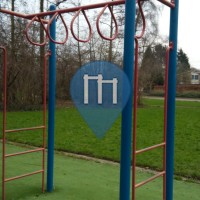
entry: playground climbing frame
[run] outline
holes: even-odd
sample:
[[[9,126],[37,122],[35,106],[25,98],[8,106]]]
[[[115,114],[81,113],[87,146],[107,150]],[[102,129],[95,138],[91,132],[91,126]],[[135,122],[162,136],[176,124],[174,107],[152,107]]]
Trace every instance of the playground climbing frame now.
[[[71,33],[75,40],[82,42],[89,42],[92,37],[93,32],[92,27],[87,16],[87,10],[99,8],[103,8],[97,18],[96,24],[97,32],[103,39],[111,41],[117,38],[118,32],[118,25],[112,7],[125,4],[125,17],[124,40],[124,70],[131,84],[131,92],[134,86],[134,100],[131,94],[128,101],[122,113],[121,148],[120,181],[120,200],[130,200],[131,143],[132,125],[133,124],[133,148],[132,171],[133,175],[132,179],[133,183],[132,188],[132,199],[135,200],[135,189],[153,180],[158,177],[163,176],[163,200],[173,200],[173,176],[174,154],[174,129],[176,78],[176,62],[177,40],[178,14],[179,0],[156,0],[170,8],[170,26],[169,47],[166,54],[165,91],[164,112],[164,119],[163,142],[152,147],[148,147],[142,150],[136,150],[136,136],[137,114],[138,73],[138,59],[139,39],[141,39],[145,31],[145,20],[141,4],[142,0],[115,0],[113,1],[71,8],[56,10],[55,6],[51,6],[49,11],[41,13],[29,14],[23,14],[0,8],[0,12],[29,20],[24,33],[28,41],[32,44],[38,46],[44,46],[49,42],[50,51],[45,55],[44,62],[44,72],[46,72],[46,60],[49,56],[49,90],[48,145],[47,186],[47,191],[51,192],[53,189],[53,168],[54,156],[53,152],[54,148],[54,120],[55,104],[56,56],[55,52],[56,44],[65,44],[69,36],[69,31],[62,14],[76,12],[71,21],[70,27]],[[44,94],[43,117],[43,125],[34,127],[11,130],[6,130],[6,69],[7,55],[5,47],[1,47],[4,55],[4,91],[3,130],[3,154],[2,159],[3,163],[2,176],[2,200],[5,200],[5,183],[9,181],[40,173],[42,173],[42,191],[44,191],[45,148],[46,116],[46,73],[44,73]],[[146,181],[136,184],[135,179],[136,155],[143,152],[154,149],[159,147],[163,147],[163,171],[154,176]],[[9,157],[35,152],[42,151],[43,153],[42,170],[16,177],[5,178],[5,160]],[[43,129],[43,147],[37,149],[14,154],[6,154],[6,134],[16,132],[37,130],[38,129]],[[115,33],[110,37],[104,35],[100,28],[100,19],[107,8],[110,12],[115,25]],[[87,39],[78,38],[74,31],[74,22],[81,12],[85,18],[89,31]],[[32,25],[35,21],[41,23],[46,36],[44,41],[41,43],[34,42],[29,35],[29,31]],[[143,22],[143,29],[140,36],[135,36],[135,25],[136,3],[138,3],[139,9]],[[60,18],[65,30],[65,38],[61,41],[57,41],[55,36],[56,26],[56,17]],[[48,21],[45,17],[50,17]],[[132,110],[134,119],[132,119]],[[134,101],[134,107],[132,107]]]

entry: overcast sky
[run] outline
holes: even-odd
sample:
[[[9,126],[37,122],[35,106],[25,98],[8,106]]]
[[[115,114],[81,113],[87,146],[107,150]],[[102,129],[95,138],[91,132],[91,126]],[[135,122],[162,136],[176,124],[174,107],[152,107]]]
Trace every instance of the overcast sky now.
[[[200,0],[179,0],[179,26],[178,43],[178,47],[183,49],[184,52],[188,55],[191,66],[200,69],[200,21],[199,23],[200,17]],[[163,11],[160,17],[160,33],[163,35],[168,35],[169,33],[169,26],[170,10],[168,7],[164,6]],[[91,3],[96,3],[101,1],[95,0],[83,0],[82,3],[86,4]]]
[[[179,0],[179,27],[178,40],[178,44],[179,48],[182,48],[184,52],[188,55],[191,66],[200,69],[200,22],[199,24],[200,16],[200,1],[198,0]],[[168,26],[169,28],[169,8],[165,7],[160,18],[160,32],[163,34],[168,35],[169,31]]]

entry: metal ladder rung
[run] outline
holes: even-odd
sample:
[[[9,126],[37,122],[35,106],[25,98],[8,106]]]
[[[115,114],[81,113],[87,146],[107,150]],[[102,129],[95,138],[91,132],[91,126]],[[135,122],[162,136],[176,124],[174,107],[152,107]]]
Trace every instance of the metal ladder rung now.
[[[161,177],[162,176],[167,172],[163,171],[159,173],[158,173],[150,178],[135,185],[135,188],[137,188],[146,184],[152,181],[157,178]]]
[[[31,153],[37,152],[45,150],[45,148],[36,148],[38,149],[29,150],[21,152],[9,154],[5,155],[6,158],[9,157],[20,155]]]
[[[45,171],[43,170],[40,170],[30,173],[25,174],[13,177],[5,179],[4,181],[6,182],[18,179],[29,176],[37,174],[42,173]]]
[[[160,144],[159,144],[149,147],[139,150],[136,151],[136,154],[138,154],[151,150],[161,147],[164,147],[165,146],[165,142],[164,142]]]
[[[36,127],[22,128],[18,129],[6,130],[4,131],[7,133],[19,132],[24,131],[32,130],[43,129],[46,127],[44,126],[36,126]]]

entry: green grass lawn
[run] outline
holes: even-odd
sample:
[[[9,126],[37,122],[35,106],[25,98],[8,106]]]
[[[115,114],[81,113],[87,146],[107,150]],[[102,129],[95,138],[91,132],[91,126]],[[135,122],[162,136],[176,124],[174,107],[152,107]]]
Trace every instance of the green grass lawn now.
[[[75,108],[71,107],[72,108],[61,108],[56,110],[55,139],[55,148],[59,150],[88,155],[95,157],[118,161],[120,156],[120,134],[121,125],[119,117],[103,139],[101,140],[97,139],[81,117]],[[200,179],[200,109],[200,102],[177,102],[176,117],[175,154],[175,174],[192,178]],[[145,106],[138,109],[138,131],[137,144],[139,149],[153,145],[161,142],[163,133],[163,100],[152,100],[144,99]],[[33,126],[41,124],[42,118],[41,112],[33,112],[8,112],[8,128],[17,128]],[[137,166],[149,167],[155,169],[159,169],[162,165],[162,150],[154,150],[151,152],[141,154],[143,155],[138,155],[137,160]],[[14,133],[7,136],[10,140],[32,145],[39,146],[41,145],[41,131],[32,132],[28,132]]]
[[[70,157],[60,154],[55,154],[55,174],[54,182],[55,188],[53,193],[41,193],[41,175],[36,175],[6,183],[7,200],[66,200],[115,200],[119,199],[119,165],[96,163],[98,162],[84,160]],[[34,153],[11,158],[8,158],[7,165],[8,166],[6,176],[10,177],[37,170],[39,170],[41,166],[41,153]],[[200,192],[198,184],[174,180],[174,200],[199,200]],[[158,200],[162,199],[162,179],[160,178],[136,190],[136,197],[140,200]],[[139,182],[148,178],[153,175],[148,172],[137,171],[137,181]],[[25,149],[21,147],[12,145],[7,145],[8,153],[15,152],[24,151]],[[0,195],[1,193],[1,186],[0,188]],[[0,170],[0,176],[1,174],[1,168]],[[1,149],[1,142],[0,147]]]

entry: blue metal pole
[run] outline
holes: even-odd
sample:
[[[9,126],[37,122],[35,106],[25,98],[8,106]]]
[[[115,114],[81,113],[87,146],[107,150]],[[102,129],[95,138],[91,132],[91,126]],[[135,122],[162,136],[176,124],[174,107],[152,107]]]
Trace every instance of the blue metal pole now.
[[[169,62],[169,74],[168,79],[169,77],[168,86],[168,100],[167,105],[168,103],[167,116],[167,136],[166,157],[166,200],[173,200],[173,184],[174,164],[174,136],[175,116],[175,107],[176,87],[176,75],[177,55],[177,47],[178,27],[178,16],[179,0],[175,0],[175,8],[171,8],[170,19],[170,30],[169,41],[173,43],[173,48],[170,53]]]
[[[131,88],[131,94],[125,107],[122,113],[122,119],[121,142],[121,151],[120,174],[120,200],[130,200],[130,185],[131,157],[131,152],[132,120],[132,116],[133,88],[133,77],[134,69],[133,71],[134,61],[134,46],[135,24],[136,1],[137,0],[126,0],[125,5],[125,22],[124,45],[124,71],[127,75],[130,82]]]
[[[49,59],[49,92],[48,111],[48,148],[47,175],[47,191],[52,193],[54,184],[53,185],[54,165],[54,136],[55,112],[55,100],[56,80],[56,44],[50,41],[49,43],[49,47],[51,52],[51,55]],[[56,37],[56,22],[54,19],[50,27],[50,34],[53,40],[54,39],[55,41]],[[50,6],[50,11],[52,11],[56,9],[57,8],[53,5]]]

